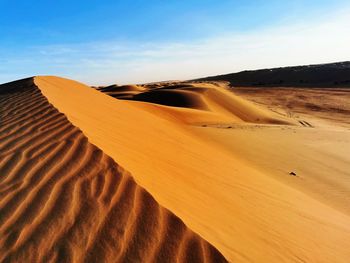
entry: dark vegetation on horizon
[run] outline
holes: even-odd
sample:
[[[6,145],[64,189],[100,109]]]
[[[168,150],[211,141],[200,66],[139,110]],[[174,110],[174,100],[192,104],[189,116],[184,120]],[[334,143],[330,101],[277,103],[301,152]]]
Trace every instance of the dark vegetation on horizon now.
[[[195,81],[226,81],[230,82],[231,86],[268,87],[339,87],[350,88],[350,61],[346,61],[346,62],[301,66],[286,67],[267,69],[243,71],[241,72],[208,77],[197,79]]]

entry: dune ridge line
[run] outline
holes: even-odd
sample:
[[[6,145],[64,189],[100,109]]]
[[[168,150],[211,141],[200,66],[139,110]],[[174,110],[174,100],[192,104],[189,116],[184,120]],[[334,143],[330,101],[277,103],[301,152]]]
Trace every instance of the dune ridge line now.
[[[81,130],[70,123],[64,114],[50,104],[31,78],[6,84],[0,86],[1,120],[0,139],[0,262],[227,262],[221,253],[206,241],[186,227],[180,219],[168,210],[160,206],[150,194],[136,183],[130,174],[123,169],[101,150],[89,142]]]
[[[115,99],[79,82],[51,76],[53,77],[36,77],[35,82],[47,99],[54,105],[96,145],[132,174],[138,184],[148,190],[161,205],[173,212],[183,220],[187,226],[216,247],[229,261],[248,262],[330,262],[334,261],[347,263],[350,253],[349,249],[350,235],[349,215],[338,211],[332,202],[326,202],[321,196],[335,191],[333,202],[343,196],[342,189],[322,186],[322,193],[315,194],[311,180],[305,188],[302,183],[307,181],[300,174],[292,178],[289,174],[291,170],[285,155],[281,152],[280,163],[272,163],[279,168],[287,169],[277,176],[259,167],[254,166],[256,159],[245,159],[239,154],[245,146],[248,137],[259,144],[266,138],[273,141],[292,136],[294,130],[298,128],[297,136],[293,140],[302,139],[297,145],[307,142],[298,133],[309,132],[308,136],[312,136],[312,128],[306,128],[293,118],[283,117],[291,120],[296,125],[267,123],[262,122],[265,128],[257,123],[235,118],[236,115],[221,108],[211,108],[211,112],[194,108],[176,107],[157,104],[150,102]],[[249,107],[237,107],[245,112],[254,109],[252,116],[265,111],[270,117],[278,114],[255,105],[243,99],[237,98]],[[317,164],[317,157],[323,157],[315,151],[307,151],[301,156],[304,163]],[[267,149],[260,149],[261,156],[275,149],[266,141]],[[220,126],[228,120],[238,128],[229,129]],[[233,140],[232,149],[228,150],[221,145],[227,143],[226,136],[229,140]],[[202,127],[210,116],[210,126]],[[206,94],[204,99],[212,99],[211,94]],[[250,126],[251,132],[247,132],[244,126]],[[259,140],[252,138],[252,132]],[[197,125],[199,117],[202,123]],[[211,143],[218,138],[218,143]]]

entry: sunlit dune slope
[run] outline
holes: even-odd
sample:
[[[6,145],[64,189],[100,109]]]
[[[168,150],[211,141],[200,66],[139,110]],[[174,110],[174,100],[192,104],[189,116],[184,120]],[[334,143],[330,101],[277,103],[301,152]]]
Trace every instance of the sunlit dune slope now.
[[[270,118],[286,120],[286,117],[280,117],[237,97],[237,103],[226,108],[224,99],[218,99],[222,104],[217,110],[213,109],[214,102],[208,103],[205,94],[203,99],[210,110],[184,107],[171,107],[147,102],[119,100],[77,82],[55,77],[36,77],[35,82],[48,100],[76,126],[80,128],[92,143],[96,145],[131,173],[137,182],[153,195],[157,201],[181,218],[190,228],[202,236],[217,248],[231,261],[244,262],[347,262],[350,257],[350,217],[330,205],[289,183],[251,165],[255,161],[242,156],[231,149],[222,146],[222,143],[207,135],[206,129],[222,128],[229,122],[241,127],[255,125],[256,114]],[[301,180],[298,176],[292,179],[289,174],[291,167],[284,167],[283,176],[287,176],[291,180]],[[211,118],[207,128],[205,122],[208,113],[221,117],[214,123],[215,118]],[[200,119],[202,125],[188,125],[187,123]],[[215,101],[220,95],[213,96],[209,95],[209,99]],[[267,121],[264,125],[277,126],[269,125],[276,123]],[[194,114],[184,121],[182,117]],[[201,96],[199,91],[194,96]],[[232,111],[230,107],[239,108]]]
[[[250,165],[274,177],[343,212],[350,215],[350,124],[349,116],[350,110],[350,89],[314,88],[310,89],[300,88],[260,88],[243,87],[245,88],[233,88],[232,92],[261,105],[267,107],[278,114],[292,118],[302,125],[296,126],[271,126],[265,125],[259,126],[237,125],[227,130],[227,125],[220,129],[213,127],[197,130],[201,135],[205,134],[208,140],[215,141],[217,145],[237,154],[248,161]],[[289,170],[298,174],[297,179],[284,174]]]
[[[1,120],[0,133],[0,262],[226,262],[223,256],[211,245],[187,228],[181,220],[166,209],[161,207],[148,192],[138,185],[130,175],[101,150],[90,143],[83,133],[69,122],[65,115],[56,110],[47,100],[33,82],[33,78],[0,86],[0,116]]]

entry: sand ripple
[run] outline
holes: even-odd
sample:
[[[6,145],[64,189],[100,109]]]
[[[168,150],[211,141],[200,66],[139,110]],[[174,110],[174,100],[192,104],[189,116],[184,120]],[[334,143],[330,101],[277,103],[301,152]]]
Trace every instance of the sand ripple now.
[[[71,124],[64,115],[59,112],[50,104],[33,83],[32,78],[0,86],[0,116],[1,120],[0,133],[0,262],[226,262],[221,253],[207,242],[186,227],[180,219],[158,204],[151,195],[135,183],[132,177],[108,156],[89,142],[82,132]]]

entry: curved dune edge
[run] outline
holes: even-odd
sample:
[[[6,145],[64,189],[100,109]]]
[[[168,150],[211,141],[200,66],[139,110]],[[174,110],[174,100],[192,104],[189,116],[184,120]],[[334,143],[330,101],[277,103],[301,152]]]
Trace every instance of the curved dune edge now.
[[[160,113],[166,111],[171,115],[189,124],[197,124],[201,123],[205,124],[222,122],[235,123],[249,123],[274,124],[295,125],[294,121],[267,110],[239,97],[228,90],[224,83],[165,83],[156,86],[153,84],[138,86],[119,86],[113,85],[106,87],[97,88],[98,90],[115,98],[127,100],[145,102],[149,103],[155,107],[161,107]]]
[[[347,262],[350,257],[348,246],[350,242],[350,218],[344,214],[273,178],[252,168],[238,157],[216,148],[205,140],[195,136],[176,118],[165,118],[161,108],[147,103],[117,100],[80,83],[56,77],[36,77],[35,82],[42,92],[53,105],[66,115],[71,122],[85,133],[90,141],[131,172],[136,181],[154,196],[159,203],[176,214],[192,229],[220,250],[229,261],[248,262]]]
[[[137,184],[131,176],[102,151],[88,141],[81,131],[70,123],[66,117],[52,106],[33,83],[33,79],[27,79],[0,86],[0,114],[1,120],[0,139],[0,262],[227,262],[219,251],[185,226],[179,218],[158,204],[150,194]]]

